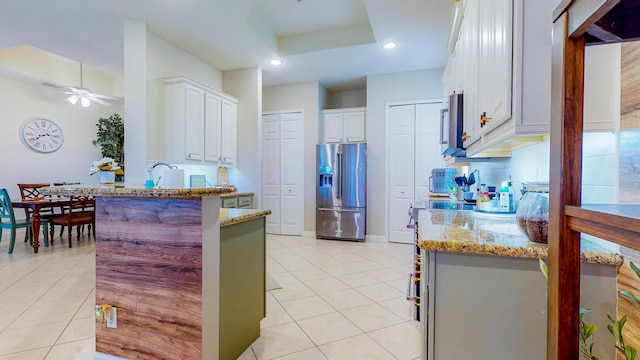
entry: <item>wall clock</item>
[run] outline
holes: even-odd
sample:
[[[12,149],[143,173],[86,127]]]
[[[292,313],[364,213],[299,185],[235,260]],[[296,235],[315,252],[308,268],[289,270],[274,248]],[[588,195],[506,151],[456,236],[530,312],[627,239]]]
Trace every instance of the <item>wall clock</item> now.
[[[22,142],[28,149],[38,153],[52,153],[59,149],[62,145],[64,140],[64,136],[61,128],[52,120],[41,118],[31,118],[24,121],[20,126],[19,135]]]

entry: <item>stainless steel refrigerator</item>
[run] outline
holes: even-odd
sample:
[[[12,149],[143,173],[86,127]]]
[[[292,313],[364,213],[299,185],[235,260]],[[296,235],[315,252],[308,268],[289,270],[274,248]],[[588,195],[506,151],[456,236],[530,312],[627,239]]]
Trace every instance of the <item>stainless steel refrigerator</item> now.
[[[351,144],[317,144],[316,209],[316,238],[321,239],[331,239],[364,241],[366,225],[366,143],[355,143]]]

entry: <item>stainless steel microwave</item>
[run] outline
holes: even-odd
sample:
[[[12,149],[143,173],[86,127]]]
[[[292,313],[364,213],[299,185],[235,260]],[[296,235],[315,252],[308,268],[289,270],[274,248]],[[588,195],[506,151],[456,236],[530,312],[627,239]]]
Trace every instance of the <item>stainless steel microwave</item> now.
[[[441,114],[440,142],[441,144],[442,155],[449,156],[465,156],[466,154],[462,139],[463,129],[463,94],[454,94],[449,97],[448,108],[442,109]]]

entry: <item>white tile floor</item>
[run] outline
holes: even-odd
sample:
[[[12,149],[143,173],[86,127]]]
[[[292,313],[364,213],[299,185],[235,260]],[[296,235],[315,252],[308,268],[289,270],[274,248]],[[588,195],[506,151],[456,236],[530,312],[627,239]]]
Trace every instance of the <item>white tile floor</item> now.
[[[261,323],[261,337],[239,358],[243,360],[292,359],[350,359],[418,359],[420,355],[420,324],[412,319],[410,304],[404,298],[412,257],[412,246],[398,244],[342,242],[300,237],[269,235],[267,242],[267,270],[282,288],[267,291],[267,316]],[[95,302],[95,248],[93,240],[82,238],[70,250],[64,240],[56,236],[56,246],[40,249],[40,254],[34,255],[30,247],[22,241],[24,233],[19,233],[13,255],[7,255],[9,233],[5,229],[0,248],[0,360],[93,360],[95,344],[93,309]]]

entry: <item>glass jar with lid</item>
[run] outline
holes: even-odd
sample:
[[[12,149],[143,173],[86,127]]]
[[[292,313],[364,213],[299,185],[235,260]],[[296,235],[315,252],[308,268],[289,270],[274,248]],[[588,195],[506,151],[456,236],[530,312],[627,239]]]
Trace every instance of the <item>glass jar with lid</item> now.
[[[542,245],[547,245],[548,241],[548,225],[549,203],[549,186],[548,182],[536,182],[534,183],[523,183],[523,196],[521,200],[516,213],[516,217],[518,225],[521,230],[528,238],[532,243]]]

